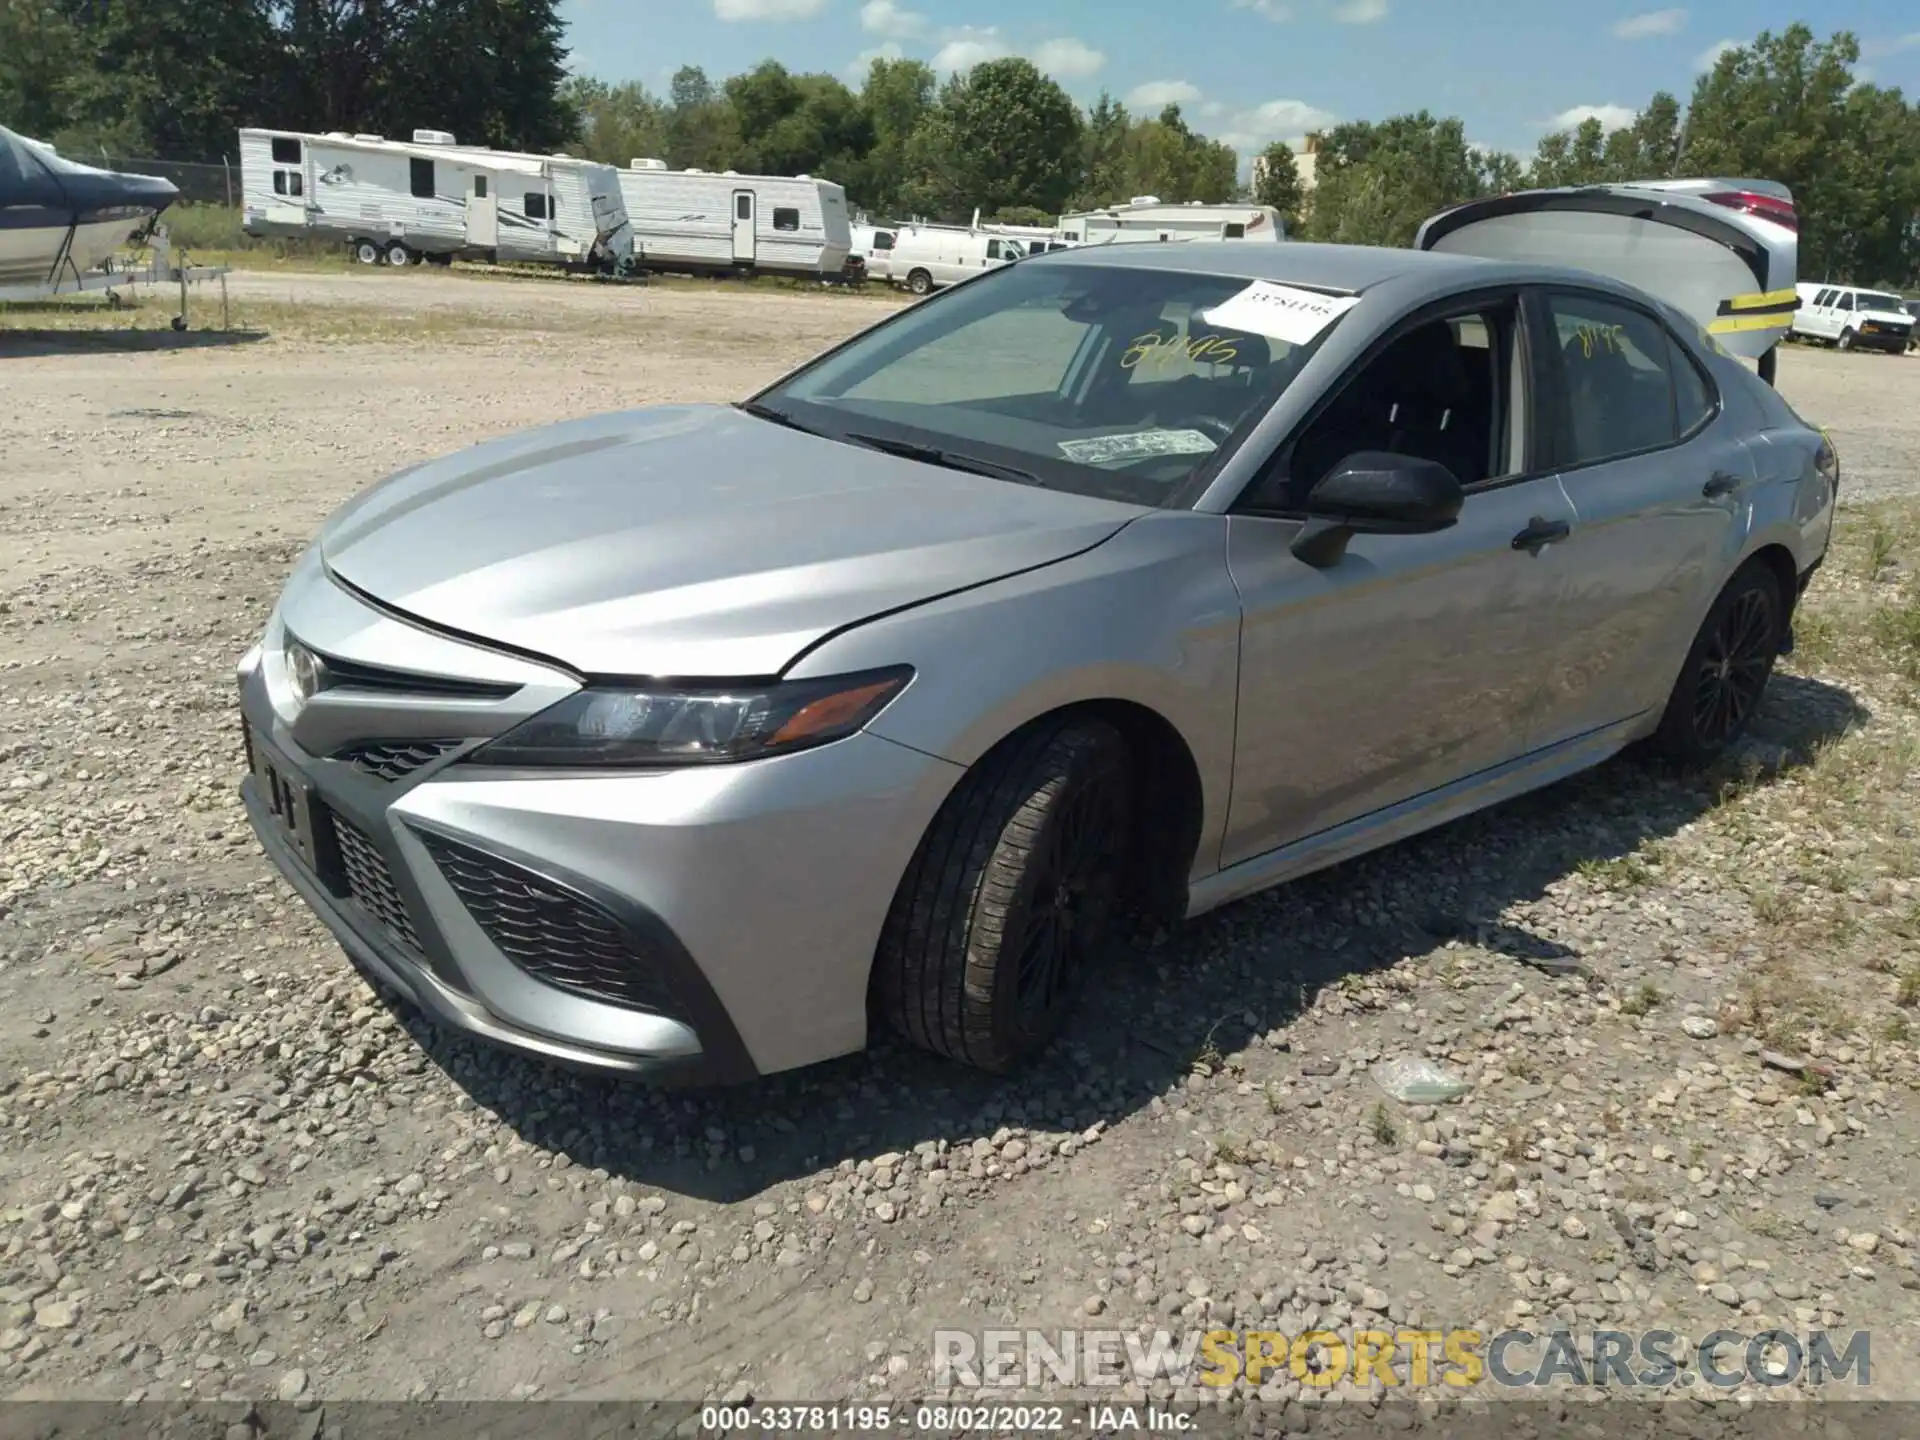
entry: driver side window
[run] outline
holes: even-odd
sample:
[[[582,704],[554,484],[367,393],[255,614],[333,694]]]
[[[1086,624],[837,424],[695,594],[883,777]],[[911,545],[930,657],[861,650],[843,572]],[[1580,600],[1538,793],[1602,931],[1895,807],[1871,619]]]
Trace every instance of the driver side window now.
[[[1508,300],[1426,320],[1401,333],[1341,385],[1328,406],[1276,458],[1281,469],[1262,488],[1274,498],[1262,507],[1299,513],[1312,489],[1351,455],[1364,451],[1386,451],[1446,465],[1464,487],[1517,474],[1519,450],[1511,422],[1516,360],[1517,302]]]

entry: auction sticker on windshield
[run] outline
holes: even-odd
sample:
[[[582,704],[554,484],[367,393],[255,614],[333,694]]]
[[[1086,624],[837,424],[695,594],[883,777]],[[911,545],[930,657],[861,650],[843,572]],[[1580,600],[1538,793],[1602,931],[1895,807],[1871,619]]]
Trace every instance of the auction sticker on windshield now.
[[[1307,343],[1359,302],[1359,296],[1335,296],[1259,279],[1203,314],[1207,324],[1226,329],[1236,329],[1298,345]]]
[[[1102,464],[1160,456],[1206,454],[1217,448],[1214,441],[1198,430],[1170,430],[1161,429],[1125,433],[1057,442],[1059,449],[1068,460],[1083,464]]]

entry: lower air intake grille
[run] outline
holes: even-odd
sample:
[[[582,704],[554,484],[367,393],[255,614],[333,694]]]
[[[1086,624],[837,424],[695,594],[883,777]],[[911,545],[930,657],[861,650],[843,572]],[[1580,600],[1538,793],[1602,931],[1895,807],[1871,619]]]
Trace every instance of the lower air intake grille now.
[[[436,740],[367,742],[347,747],[335,753],[332,758],[350,763],[360,772],[385,781],[398,781],[456,748],[463,742],[451,740]]]
[[[433,834],[421,833],[420,837],[445,877],[487,938],[527,975],[560,989],[606,1003],[671,1018],[682,1017],[663,975],[642,941],[599,905],[548,879],[476,849]]]
[[[416,952],[421,951],[421,945],[383,857],[368,836],[335,813],[333,820],[338,848],[351,897],[364,911],[383,925],[395,939]]]

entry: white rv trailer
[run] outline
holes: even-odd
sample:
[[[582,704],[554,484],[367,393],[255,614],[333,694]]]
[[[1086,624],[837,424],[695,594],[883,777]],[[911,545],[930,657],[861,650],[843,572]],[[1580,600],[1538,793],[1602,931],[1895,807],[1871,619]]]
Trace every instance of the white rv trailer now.
[[[851,234],[845,192],[840,185],[806,176],[780,177],[697,170],[673,170],[657,159],[635,159],[618,176],[633,234],[634,261],[642,268],[687,273],[764,272],[822,278],[842,275],[850,252]]]
[[[541,156],[458,145],[446,132],[416,130],[410,143],[376,136],[244,129],[240,131],[245,231],[254,236],[310,236],[342,240],[365,263],[404,264],[426,259],[445,263],[457,257],[612,269],[630,254],[631,240],[615,168],[564,156]]]
[[[1087,244],[1144,241],[1248,241],[1273,243],[1285,240],[1284,221],[1273,207],[1235,204],[1210,205],[1199,202],[1166,205],[1153,196],[1140,196],[1123,205],[1060,216],[1058,234],[1067,241]]]

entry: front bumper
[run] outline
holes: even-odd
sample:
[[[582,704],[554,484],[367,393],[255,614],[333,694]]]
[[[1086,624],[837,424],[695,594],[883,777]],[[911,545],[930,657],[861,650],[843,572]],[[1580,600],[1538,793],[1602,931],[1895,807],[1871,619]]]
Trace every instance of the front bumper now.
[[[625,774],[484,773],[457,761],[478,739],[436,747],[416,739],[405,766],[339,759],[407,720],[400,733],[417,737],[438,723],[364,701],[329,714],[320,697],[299,707],[275,670],[286,631],[278,611],[239,688],[250,757],[241,795],[264,850],[359,965],[447,1027],[557,1063],[678,1083],[730,1083],[844,1054],[865,1046],[869,968],[894,890],[923,831],[959,774],[959,768],[868,733],[798,754],[744,764]],[[392,654],[378,627],[345,626],[326,644],[326,606],[311,604],[297,614],[306,644],[369,665]],[[302,792],[303,828],[288,830],[263,784],[258,755]],[[470,723],[495,734],[508,717]]]

